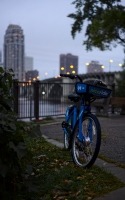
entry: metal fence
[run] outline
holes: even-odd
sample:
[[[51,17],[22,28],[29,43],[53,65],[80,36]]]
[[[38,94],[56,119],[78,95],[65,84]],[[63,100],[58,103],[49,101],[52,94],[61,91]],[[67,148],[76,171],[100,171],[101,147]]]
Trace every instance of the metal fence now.
[[[53,116],[60,115],[64,115],[66,107],[72,102],[68,101],[67,95],[71,92],[73,91],[74,85],[75,84],[59,83],[43,83],[39,81],[33,82],[17,82],[15,81],[13,85],[14,103],[14,110],[17,114],[18,118],[23,118],[38,119],[42,117]]]

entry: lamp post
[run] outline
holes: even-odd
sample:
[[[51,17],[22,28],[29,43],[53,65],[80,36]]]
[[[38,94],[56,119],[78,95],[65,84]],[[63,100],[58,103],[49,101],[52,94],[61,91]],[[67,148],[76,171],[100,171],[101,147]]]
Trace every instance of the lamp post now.
[[[87,73],[89,73],[89,64],[91,63],[87,62],[85,64],[87,69]]]
[[[101,65],[101,68],[102,70],[106,68],[105,67],[104,65]]]
[[[111,63],[113,63],[113,60],[111,58],[109,61],[109,73],[111,69]]]

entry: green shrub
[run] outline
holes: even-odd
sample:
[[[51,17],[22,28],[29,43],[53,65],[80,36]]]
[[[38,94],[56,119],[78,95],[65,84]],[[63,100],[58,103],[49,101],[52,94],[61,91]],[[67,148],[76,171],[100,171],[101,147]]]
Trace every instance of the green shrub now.
[[[28,158],[30,158],[29,153],[26,147],[24,140],[25,128],[24,123],[21,123],[17,121],[17,117],[13,111],[13,96],[12,92],[13,76],[13,72],[11,71],[8,72],[4,71],[4,69],[0,67],[0,199],[5,199],[9,200],[11,199],[13,200],[22,199],[21,194],[22,190],[24,190],[26,184],[25,179],[26,181],[26,177],[28,162]]]

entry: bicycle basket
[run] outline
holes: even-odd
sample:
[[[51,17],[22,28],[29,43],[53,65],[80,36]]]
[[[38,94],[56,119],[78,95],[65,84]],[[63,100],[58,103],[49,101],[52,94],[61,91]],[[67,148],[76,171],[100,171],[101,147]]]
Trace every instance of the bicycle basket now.
[[[105,87],[101,87],[97,86],[84,83],[76,83],[75,86],[75,91],[78,95],[83,94],[87,94],[94,97],[99,98],[106,98],[110,96],[112,90]]]

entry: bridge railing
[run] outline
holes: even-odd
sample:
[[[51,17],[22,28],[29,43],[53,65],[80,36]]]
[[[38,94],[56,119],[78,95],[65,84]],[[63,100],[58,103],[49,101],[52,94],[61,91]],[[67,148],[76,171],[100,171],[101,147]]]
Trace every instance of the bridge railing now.
[[[67,106],[73,104],[67,99],[68,94],[72,93],[74,89],[74,84],[72,83],[44,83],[39,81],[33,82],[20,82],[14,81],[13,87],[14,101],[14,110],[16,113],[19,119],[24,118],[36,119],[37,120],[40,118],[50,116],[55,116],[64,115]],[[97,101],[97,105],[92,105],[96,112],[95,107],[100,113],[102,109],[104,110],[103,106],[106,105],[105,102],[101,101],[103,102],[99,104]],[[112,95],[115,96],[115,89],[114,85],[113,85],[109,87],[113,89]],[[109,109],[109,100],[108,103],[107,109]],[[111,104],[110,106],[110,111],[111,109]],[[105,111],[108,112],[108,110]]]

